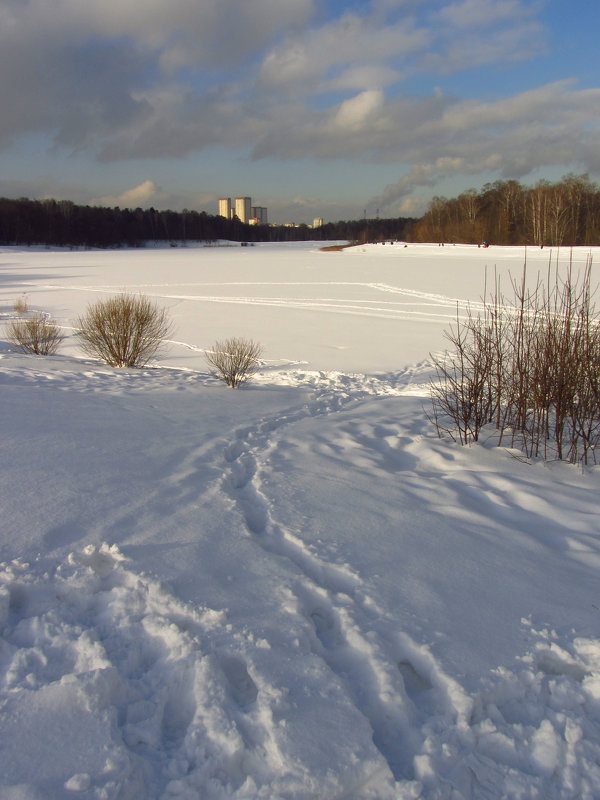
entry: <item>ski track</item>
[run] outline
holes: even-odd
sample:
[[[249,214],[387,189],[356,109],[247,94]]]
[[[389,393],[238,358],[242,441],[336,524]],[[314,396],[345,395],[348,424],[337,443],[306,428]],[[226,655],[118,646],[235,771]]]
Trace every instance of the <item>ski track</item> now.
[[[468,302],[463,299],[450,297],[444,295],[399,287],[382,283],[354,282],[249,282],[205,283],[191,282],[181,285],[187,287],[215,287],[252,286],[264,288],[282,286],[315,287],[341,287],[371,291],[407,299],[403,302],[396,300],[373,300],[365,298],[331,298],[325,299],[260,296],[204,294],[180,294],[157,291],[163,288],[171,289],[178,284],[143,284],[136,286],[136,290],[160,299],[238,305],[253,305],[316,311],[328,313],[396,319],[405,318],[420,318],[424,321],[435,321],[455,319],[458,309],[462,315],[469,309],[481,309],[482,302]],[[99,293],[117,293],[128,291],[121,286],[59,286],[49,284],[39,288]],[[432,308],[440,309],[437,313]]]

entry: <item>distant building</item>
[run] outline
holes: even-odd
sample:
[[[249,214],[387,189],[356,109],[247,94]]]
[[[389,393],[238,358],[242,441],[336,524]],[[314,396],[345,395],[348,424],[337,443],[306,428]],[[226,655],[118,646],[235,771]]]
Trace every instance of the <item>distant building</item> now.
[[[318,228],[323,226],[323,218],[319,217],[313,219],[313,223],[312,227],[314,228]]]
[[[265,225],[268,224],[267,209],[266,207],[252,206],[252,216],[257,220],[257,224],[261,224]]]
[[[243,223],[247,223],[251,217],[251,197],[235,197],[235,216]]]
[[[227,219],[232,219],[232,211],[231,198],[220,198],[218,202],[219,211],[218,212],[219,216],[225,217]]]
[[[248,224],[268,224],[268,210],[266,207],[252,206],[250,197],[237,197],[232,204],[231,198],[220,198],[218,202],[218,214],[228,219],[232,219],[236,217],[242,222]]]

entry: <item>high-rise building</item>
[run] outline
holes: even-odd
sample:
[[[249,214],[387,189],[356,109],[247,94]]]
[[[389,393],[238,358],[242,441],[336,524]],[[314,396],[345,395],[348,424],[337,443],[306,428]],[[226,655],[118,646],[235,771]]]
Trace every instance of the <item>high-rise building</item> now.
[[[218,214],[228,219],[231,219],[232,213],[231,198],[220,198],[218,202],[219,206]]]
[[[317,228],[323,226],[323,218],[319,217],[313,219],[313,223],[312,228]]]
[[[267,216],[267,211],[268,211],[266,207],[252,206],[252,216],[257,220],[257,224],[261,224],[266,225],[268,221]]]
[[[237,197],[235,200],[235,216],[243,223],[247,223],[251,217],[251,197]]]
[[[235,217],[245,224],[268,224],[267,207],[251,206],[251,197],[236,197],[233,204],[230,198],[220,198],[218,202],[218,214],[228,219],[232,219]]]

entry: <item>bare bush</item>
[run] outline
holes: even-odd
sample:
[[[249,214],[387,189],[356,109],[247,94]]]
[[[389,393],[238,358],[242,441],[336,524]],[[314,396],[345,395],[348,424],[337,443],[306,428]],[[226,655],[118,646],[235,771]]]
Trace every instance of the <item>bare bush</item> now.
[[[259,360],[263,350],[263,346],[252,340],[234,337],[221,342],[217,340],[211,351],[206,352],[206,359],[214,374],[225,382],[230,388],[237,388],[244,383],[249,381],[257,371],[260,365]]]
[[[556,458],[574,463],[595,463],[600,449],[600,327],[590,282],[591,260],[580,279],[574,279],[570,269],[565,278],[551,280],[551,269],[545,285],[539,279],[533,288],[526,289],[526,270],[520,283],[512,282],[513,296],[509,302],[501,292],[497,279],[491,298],[484,298],[482,311],[476,316],[469,310],[465,319],[459,319],[446,335],[453,349],[442,357],[433,359],[438,378],[431,386],[432,418],[439,435],[449,435],[463,444],[478,440],[482,427],[493,423],[498,433],[498,444],[508,441],[530,457]]]
[[[23,295],[14,302],[13,307],[14,311],[20,314],[24,314],[28,312],[28,303],[27,299],[25,295]]]
[[[111,366],[118,367],[143,367],[162,347],[172,328],[167,312],[148,298],[140,295],[121,294],[89,306],[85,314],[79,317],[76,322],[77,329],[76,334],[85,353],[94,357],[98,357]]]
[[[443,431],[463,444],[478,440],[481,428],[487,424],[494,415],[495,399],[489,385],[489,378],[493,365],[488,332],[479,318],[475,318],[469,309],[466,321],[461,320],[458,314],[455,326],[444,333],[454,349],[453,357],[433,358],[437,379],[431,386],[434,420],[439,432]]]
[[[7,335],[10,342],[22,351],[39,355],[51,355],[55,353],[64,337],[58,325],[51,319],[40,313],[36,313],[28,318],[12,321],[8,326]]]

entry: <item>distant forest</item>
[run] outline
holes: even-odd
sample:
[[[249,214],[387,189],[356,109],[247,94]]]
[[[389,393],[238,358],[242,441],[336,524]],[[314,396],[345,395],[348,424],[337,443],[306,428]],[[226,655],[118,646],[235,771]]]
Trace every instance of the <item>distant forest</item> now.
[[[587,175],[568,175],[555,184],[542,180],[531,188],[521,186],[517,181],[498,181],[484,186],[480,192],[469,190],[454,199],[434,197],[427,212],[412,228],[411,239],[418,242],[479,243],[486,242],[503,245],[573,246],[580,245],[600,245],[600,191],[598,185],[590,181]]]
[[[453,199],[434,197],[422,218],[365,219],[328,223],[318,228],[301,225],[296,227],[246,224],[203,212],[113,208],[77,205],[69,201],[0,198],[0,245],[36,245],[108,248],[126,246],[142,246],[148,241],[179,243],[183,242],[228,240],[249,243],[261,241],[347,241],[360,243],[399,240],[423,242],[553,246],[600,245],[600,188],[585,175],[569,175],[554,184],[544,180],[531,187],[523,186],[515,180],[488,183],[478,192],[472,188]]]
[[[186,210],[179,212],[150,209],[126,209],[76,205],[69,201],[48,199],[40,200],[0,198],[0,245],[36,245],[110,248],[125,246],[141,246],[148,241],[179,243],[189,241],[204,241],[229,240],[241,242],[314,240],[321,241],[377,241],[407,238],[416,220],[407,218],[385,219],[365,219],[356,221],[328,223],[318,228],[311,228],[306,225],[296,227],[244,224],[237,219],[232,220],[199,212]]]

